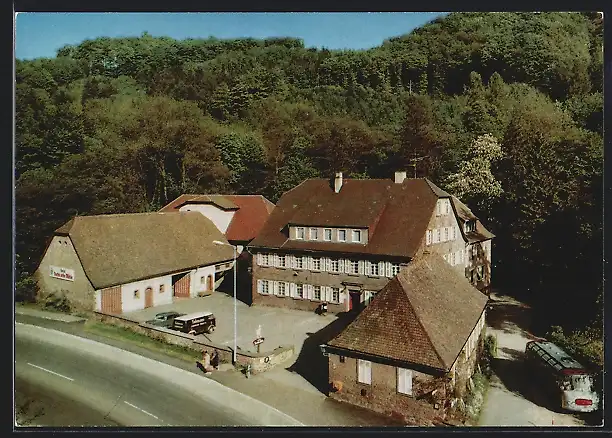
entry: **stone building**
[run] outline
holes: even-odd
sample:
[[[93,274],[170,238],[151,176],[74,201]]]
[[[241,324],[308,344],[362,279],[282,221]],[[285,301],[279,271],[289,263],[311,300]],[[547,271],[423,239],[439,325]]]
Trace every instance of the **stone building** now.
[[[46,249],[36,274],[42,297],[51,294],[67,296],[73,308],[117,314],[169,303],[176,297],[194,297],[199,294],[213,291],[218,283],[219,275],[232,267],[233,251],[224,236],[209,219],[198,213],[153,213],[88,216],[77,216],[58,229]],[[227,245],[214,244],[215,239]]]
[[[338,335],[321,347],[328,357],[329,367],[330,397],[387,414],[399,414],[418,423],[419,417],[431,415],[437,409],[442,413],[452,398],[463,396],[467,382],[473,373],[484,326],[486,304],[488,299],[437,254],[431,253],[417,257],[384,287],[364,310]]]
[[[253,255],[252,283],[252,303],[313,311],[323,303],[327,303],[328,312],[343,312],[362,308],[400,271],[401,266],[407,266],[414,257],[429,252],[441,255],[452,268],[462,275],[466,275],[468,260],[466,251],[471,235],[463,222],[477,223],[478,229],[489,234],[481,235],[489,245],[486,255],[490,268],[490,240],[492,236],[461,202],[426,179],[406,179],[406,172],[396,172],[394,179],[345,179],[340,171],[331,182],[324,179],[309,179],[283,194],[258,236],[247,247]],[[462,208],[463,219],[458,215],[457,206]]]

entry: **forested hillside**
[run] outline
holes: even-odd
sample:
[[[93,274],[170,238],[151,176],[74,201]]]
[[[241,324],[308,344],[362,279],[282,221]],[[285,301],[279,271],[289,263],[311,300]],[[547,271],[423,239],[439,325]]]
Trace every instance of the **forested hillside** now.
[[[308,49],[297,39],[183,40],[150,37],[114,39],[102,38],[59,49],[56,58],[16,62],[16,177],[17,265],[21,279],[33,272],[54,229],[75,215],[153,211],[182,193],[262,193],[274,202],[282,193],[310,177],[327,177],[337,170],[358,178],[391,178],[395,170],[408,170],[409,175],[424,176],[463,199],[496,235],[493,248],[493,283],[509,292],[525,292],[534,304],[546,306],[548,321],[573,330],[601,320],[602,273],[603,61],[602,24],[597,13],[452,13],[406,35],[396,37],[371,50],[343,51]]]

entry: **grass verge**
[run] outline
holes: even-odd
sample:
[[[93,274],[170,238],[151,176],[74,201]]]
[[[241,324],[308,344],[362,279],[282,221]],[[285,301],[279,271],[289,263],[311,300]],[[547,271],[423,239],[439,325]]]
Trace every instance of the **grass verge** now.
[[[177,345],[169,344],[163,341],[151,338],[145,335],[140,334],[126,328],[116,326],[90,320],[85,323],[85,330],[90,333],[117,340],[128,342],[135,345],[192,363],[197,360],[200,360],[202,356],[201,352]]]

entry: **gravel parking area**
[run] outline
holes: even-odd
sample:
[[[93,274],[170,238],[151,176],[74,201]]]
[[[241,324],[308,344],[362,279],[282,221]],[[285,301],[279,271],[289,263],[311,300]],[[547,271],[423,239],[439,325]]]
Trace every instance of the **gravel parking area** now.
[[[237,345],[240,350],[253,352],[257,349],[252,343],[256,336],[256,330],[261,324],[261,333],[265,340],[261,346],[261,351],[271,350],[281,345],[294,345],[295,353],[291,361],[285,364],[289,366],[294,362],[301,350],[304,342],[311,334],[319,331],[333,322],[337,317],[333,315],[320,316],[313,312],[258,306],[250,307],[242,302],[237,300]],[[186,299],[175,299],[174,303],[127,313],[122,316],[141,322],[151,319],[158,313],[172,310],[183,313],[210,311],[216,316],[217,324],[215,332],[211,334],[199,335],[213,342],[229,346],[233,346],[234,320],[234,302],[233,297],[221,292],[216,292],[209,296]]]

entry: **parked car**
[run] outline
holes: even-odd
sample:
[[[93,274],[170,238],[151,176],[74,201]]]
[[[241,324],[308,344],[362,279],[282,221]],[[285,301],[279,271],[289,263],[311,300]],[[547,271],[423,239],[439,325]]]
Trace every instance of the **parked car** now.
[[[216,324],[216,317],[210,312],[197,312],[199,313],[194,313],[177,317],[173,321],[172,329],[185,333],[195,335],[203,333],[211,333],[215,330]]]
[[[171,328],[173,324],[174,319],[181,316],[186,315],[175,311],[169,311],[167,312],[162,312],[155,315],[154,319],[146,321],[146,323],[153,325],[167,328]]]

